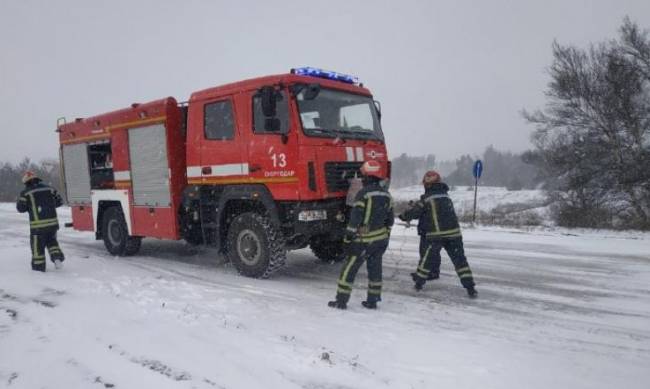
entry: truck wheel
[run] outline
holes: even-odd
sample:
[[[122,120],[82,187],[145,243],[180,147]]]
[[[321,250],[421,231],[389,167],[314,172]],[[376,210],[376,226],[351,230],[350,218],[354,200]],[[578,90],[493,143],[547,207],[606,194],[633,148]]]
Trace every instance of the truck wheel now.
[[[339,262],[345,259],[345,254],[344,245],[342,241],[334,241],[319,239],[315,239],[310,243],[310,247],[315,256],[322,261],[327,263],[334,262]]]
[[[139,250],[141,245],[141,237],[135,237],[129,236],[127,227],[122,210],[118,207],[111,207],[104,212],[102,219],[102,234],[105,246],[110,254],[120,256],[127,256],[136,254]]]
[[[256,213],[249,212],[237,216],[230,224],[227,236],[227,256],[241,275],[256,278],[267,278],[274,272],[284,265],[286,258],[286,251],[283,237],[280,231],[274,227],[268,218]]]

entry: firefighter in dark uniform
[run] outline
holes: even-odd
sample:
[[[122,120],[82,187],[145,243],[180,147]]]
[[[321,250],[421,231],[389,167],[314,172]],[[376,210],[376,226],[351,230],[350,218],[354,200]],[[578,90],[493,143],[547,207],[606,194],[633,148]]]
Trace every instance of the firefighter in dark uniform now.
[[[394,221],[392,198],[388,192],[381,184],[381,166],[378,161],[371,160],[366,162],[360,167],[364,186],[357,194],[354,201],[345,235],[347,261],[344,265],[339,278],[336,299],[327,303],[330,307],[342,309],[346,309],[350,296],[355,277],[362,264],[367,261],[368,285],[367,300],[362,302],[363,307],[370,309],[377,309],[377,302],[381,300],[382,280],[382,257],[388,246],[391,228]]]
[[[398,217],[405,222],[418,218],[418,233],[420,237],[420,260],[416,271],[411,274],[417,290],[421,290],[427,280],[433,280],[439,278],[441,260],[440,251],[444,248],[454,265],[457,274],[463,287],[467,290],[468,296],[472,298],[477,297],[477,293],[472,273],[464,253],[462,235],[452,201],[448,195],[449,187],[440,181],[440,175],[434,171],[427,171],[424,176],[422,182],[426,191],[420,200],[416,202]]]
[[[45,272],[46,267],[45,248],[49,251],[50,257],[56,268],[60,269],[64,260],[64,255],[57,241],[56,237],[59,226],[56,209],[62,205],[62,201],[61,197],[56,190],[46,185],[32,172],[28,171],[24,175],[22,180],[25,185],[25,189],[21,192],[17,202],[17,211],[21,213],[28,212],[30,221],[30,245],[32,252],[32,270]]]

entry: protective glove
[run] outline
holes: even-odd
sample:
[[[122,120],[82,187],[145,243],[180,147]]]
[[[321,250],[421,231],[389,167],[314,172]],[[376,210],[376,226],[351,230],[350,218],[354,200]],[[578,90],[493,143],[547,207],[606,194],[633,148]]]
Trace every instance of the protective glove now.
[[[344,242],[348,243],[354,241],[358,237],[357,233],[350,231],[346,231],[344,237]]]

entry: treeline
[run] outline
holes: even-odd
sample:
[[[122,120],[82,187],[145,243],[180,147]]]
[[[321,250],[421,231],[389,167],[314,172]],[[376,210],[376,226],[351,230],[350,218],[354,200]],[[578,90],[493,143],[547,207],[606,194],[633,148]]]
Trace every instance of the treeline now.
[[[419,156],[411,156],[403,154],[392,160],[392,172],[391,187],[398,188],[418,184],[426,170],[435,169],[443,176],[443,180],[448,184],[453,186],[462,185],[474,185],[472,170],[475,160],[481,159],[485,167],[480,181],[481,185],[505,187],[511,190],[532,189],[540,187],[543,183],[539,168],[529,163],[522,158],[525,154],[500,151],[489,145],[481,156],[464,155],[454,161],[436,161],[435,155]]]
[[[421,179],[425,171],[434,168],[436,164],[436,159],[434,155],[420,156],[410,156],[404,153],[398,157],[392,159],[391,174],[391,187],[398,188],[413,185]]]
[[[60,185],[60,171],[58,159],[49,159],[43,160],[37,163],[27,158],[16,164],[6,163],[0,163],[0,201],[5,202],[14,202],[20,192],[25,187],[22,183],[22,175],[28,170],[32,171],[47,184],[59,189]]]

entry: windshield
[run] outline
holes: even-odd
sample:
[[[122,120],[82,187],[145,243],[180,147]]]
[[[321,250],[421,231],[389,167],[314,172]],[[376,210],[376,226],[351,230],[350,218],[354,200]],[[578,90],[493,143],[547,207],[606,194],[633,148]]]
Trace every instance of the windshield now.
[[[309,100],[305,97],[309,94],[304,88],[296,96],[302,124],[304,131],[307,135],[318,136],[350,138],[373,139],[384,140],[374,102],[370,97],[328,89],[321,89],[315,98]]]

